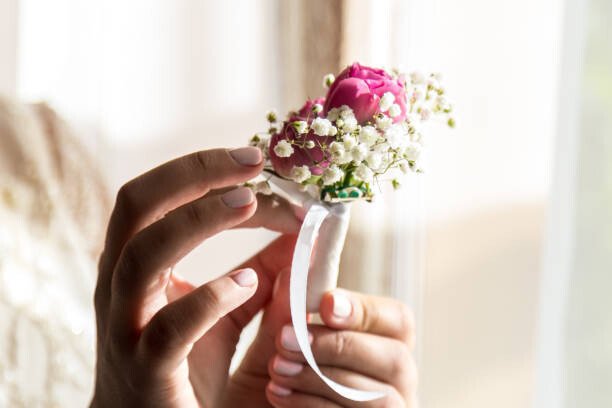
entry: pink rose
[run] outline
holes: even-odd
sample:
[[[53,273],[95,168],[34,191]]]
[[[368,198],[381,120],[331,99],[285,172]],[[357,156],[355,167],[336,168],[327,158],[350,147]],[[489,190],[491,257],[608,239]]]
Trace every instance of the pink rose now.
[[[313,100],[308,100],[305,104],[299,111],[290,113],[288,120],[284,122],[283,127],[279,133],[274,134],[271,138],[269,152],[271,162],[276,172],[285,177],[289,177],[294,166],[300,166],[307,165],[313,175],[320,175],[329,164],[324,153],[318,146],[319,143],[329,143],[330,136],[323,137],[315,135],[312,131],[307,134],[300,135],[291,124],[295,121],[306,121],[309,125],[315,117],[323,117],[322,112],[316,114],[312,112],[312,108],[317,103],[323,105],[325,101],[324,97]],[[310,149],[293,146],[294,152],[290,157],[279,157],[274,153],[274,148],[280,140],[297,141],[301,143],[307,141],[311,141],[315,142],[315,147]]]
[[[393,119],[395,123],[406,119],[406,91],[402,84],[399,80],[392,77],[384,70],[363,66],[358,63],[354,63],[341,72],[330,87],[327,96],[323,112],[326,116],[330,109],[346,105],[353,109],[357,121],[362,124],[372,119],[379,111],[380,98],[387,92],[391,92],[395,97],[395,103],[400,107],[401,113]]]

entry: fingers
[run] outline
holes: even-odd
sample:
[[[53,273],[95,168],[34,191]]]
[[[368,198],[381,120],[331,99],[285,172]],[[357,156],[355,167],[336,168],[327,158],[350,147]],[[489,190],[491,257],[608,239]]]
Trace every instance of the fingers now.
[[[289,302],[289,298],[287,289],[289,282],[290,275],[288,267],[278,277],[274,290],[274,295],[271,303],[267,306],[264,314],[257,334],[234,376],[234,381],[239,382],[244,381],[254,375],[262,377],[267,377],[268,365],[269,360],[276,354],[275,340],[275,334],[280,331],[281,327],[290,321]]]
[[[160,294],[166,288],[169,268],[175,264],[195,247],[207,238],[244,221],[254,213],[256,204],[253,192],[244,186],[219,196],[207,197],[189,203],[172,211],[163,218],[142,230],[128,242],[119,258],[112,282],[113,290],[111,309],[111,317],[115,331],[132,336],[133,332],[138,333],[150,318],[159,308]]]
[[[313,395],[297,392],[280,386],[273,382],[269,382],[266,388],[266,398],[274,408],[294,408],[301,407],[324,408],[342,408],[340,405],[325,398]]]
[[[289,270],[291,263],[296,239],[296,235],[284,235],[278,238],[257,254],[239,266],[237,268],[252,268],[258,273],[259,281],[259,285],[256,294],[245,304],[231,313],[231,317],[240,330],[270,301],[275,283],[278,277],[282,274],[283,278],[279,281],[283,288],[288,287],[289,281]],[[279,312],[268,313],[273,319],[280,318],[279,313],[286,311],[286,316],[288,316],[289,305],[287,295],[283,298],[275,299],[272,309]],[[268,339],[271,343],[274,337],[275,331],[271,331]],[[279,290],[279,293],[289,293],[285,288],[284,290]],[[283,320],[278,327],[282,326],[287,320]]]
[[[243,269],[199,287],[188,294],[161,309],[151,320],[143,332],[138,343],[137,355],[142,361],[146,361],[156,370],[160,373],[169,372],[174,369],[187,357],[192,345],[210,329],[221,318],[242,304],[254,294],[257,286],[257,274],[251,269]]]
[[[257,197],[258,202],[256,214],[245,222],[239,225],[238,228],[252,228],[263,227],[270,230],[288,234],[297,234],[300,230],[303,213],[302,210],[285,199],[276,195],[266,195],[258,194]]]
[[[407,344],[398,340],[360,332],[330,329],[320,325],[311,325],[308,330],[312,336],[311,348],[318,364],[346,369],[390,384],[402,391],[408,392],[416,386],[416,367],[410,350]],[[276,348],[281,359],[297,363],[304,364],[305,360],[299,349],[292,325],[285,325],[275,338]]]
[[[110,283],[115,264],[126,242],[137,232],[174,209],[202,196],[212,189],[234,185],[248,180],[260,173],[263,167],[263,160],[260,149],[249,147],[234,150],[218,149],[197,152],[168,162],[127,183],[120,189],[108,228],[105,247],[100,260],[100,270],[96,292],[96,304],[98,308],[103,307],[110,296]]]
[[[274,368],[274,361],[271,361],[269,368],[270,379],[275,386],[268,386],[268,391],[282,399],[286,391],[274,393],[276,387],[291,391],[290,395],[295,392],[314,396],[331,401],[343,407],[396,407],[401,408],[406,406],[405,399],[391,386],[354,372],[334,367],[322,366],[321,370],[328,377],[341,384],[358,389],[385,392],[386,396],[377,400],[366,402],[355,402],[342,397],[324,383],[308,366],[301,365],[283,367],[283,374],[279,374],[278,367]]]
[[[361,294],[340,289],[324,294],[320,306],[320,315],[325,324],[332,328],[366,332],[405,341],[412,349],[414,346],[414,318],[410,309],[403,303],[393,299]]]

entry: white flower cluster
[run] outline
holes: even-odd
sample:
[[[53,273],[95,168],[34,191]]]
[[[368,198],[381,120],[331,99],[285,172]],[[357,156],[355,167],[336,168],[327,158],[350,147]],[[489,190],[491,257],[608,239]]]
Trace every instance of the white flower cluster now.
[[[330,109],[324,117],[318,116],[324,107],[316,103],[312,109],[314,119],[297,120],[284,124],[293,127],[295,137],[279,140],[272,150],[279,158],[291,158],[298,148],[307,153],[315,148],[323,159],[305,165],[301,164],[293,167],[287,178],[303,185],[317,185],[321,192],[321,200],[338,201],[360,198],[371,199],[373,195],[372,188],[375,181],[391,178],[394,188],[400,185],[394,177],[398,170],[404,173],[422,171],[420,165],[423,144],[422,125],[429,120],[442,118],[451,128],[456,124],[450,114],[453,109],[444,96],[444,90],[440,85],[440,76],[433,74],[426,76],[413,72],[407,77],[397,75],[405,90],[397,94],[386,92],[380,98],[377,112],[372,119],[360,124],[351,108],[346,105]],[[260,147],[267,157],[269,146],[269,136],[260,133],[251,139],[251,144]],[[270,125],[269,135],[277,133],[275,111],[267,114]],[[331,74],[323,80],[328,87],[334,81]],[[267,166],[273,172],[273,167]]]

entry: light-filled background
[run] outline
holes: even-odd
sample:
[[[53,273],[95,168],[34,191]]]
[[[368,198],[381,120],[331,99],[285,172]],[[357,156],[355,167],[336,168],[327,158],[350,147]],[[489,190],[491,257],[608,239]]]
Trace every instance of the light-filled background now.
[[[301,21],[300,8],[340,4],[343,40],[338,64],[354,62],[442,72],[448,93],[457,109],[457,129],[431,129],[426,174],[409,180],[405,189],[373,206],[359,206],[352,226],[355,246],[370,251],[369,274],[346,282],[370,282],[370,291],[398,296],[412,304],[418,314],[420,391],[423,406],[433,408],[528,407],[612,407],[612,397],[605,385],[612,383],[612,326],[606,313],[612,306],[605,292],[612,287],[612,185],[611,181],[612,41],[606,27],[612,19],[612,8],[608,0],[438,0],[426,1],[362,0],[330,2],[283,1],[115,0],[0,0],[0,91],[27,100],[46,100],[70,121],[101,162],[112,190],[150,167],[192,150],[245,144],[251,133],[265,128],[264,112],[273,106],[283,113],[319,87],[302,83],[310,71],[297,63],[295,53],[304,39],[290,30],[301,23],[305,32],[318,30],[313,20]],[[201,282],[232,267],[274,236],[264,231],[232,231],[206,242],[178,267],[194,282]],[[327,45],[312,43],[313,53]]]

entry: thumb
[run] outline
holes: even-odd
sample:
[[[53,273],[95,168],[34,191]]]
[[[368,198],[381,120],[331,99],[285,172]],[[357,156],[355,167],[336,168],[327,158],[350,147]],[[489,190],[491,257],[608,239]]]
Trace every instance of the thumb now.
[[[224,316],[247,301],[256,291],[258,280],[257,275],[254,270],[247,268],[226,275],[199,287],[159,310],[142,332],[138,345],[138,353],[148,361],[163,372],[176,368],[187,356],[193,344],[199,339]]]
[[[267,367],[269,359],[276,353],[275,340],[275,336],[285,324],[289,323],[291,319],[289,303],[289,292],[290,268],[287,268],[279,274],[275,283],[273,296],[271,301],[265,309],[260,327],[256,337],[251,345],[240,366],[236,373],[239,377],[241,372],[255,374],[268,377],[268,371]]]

